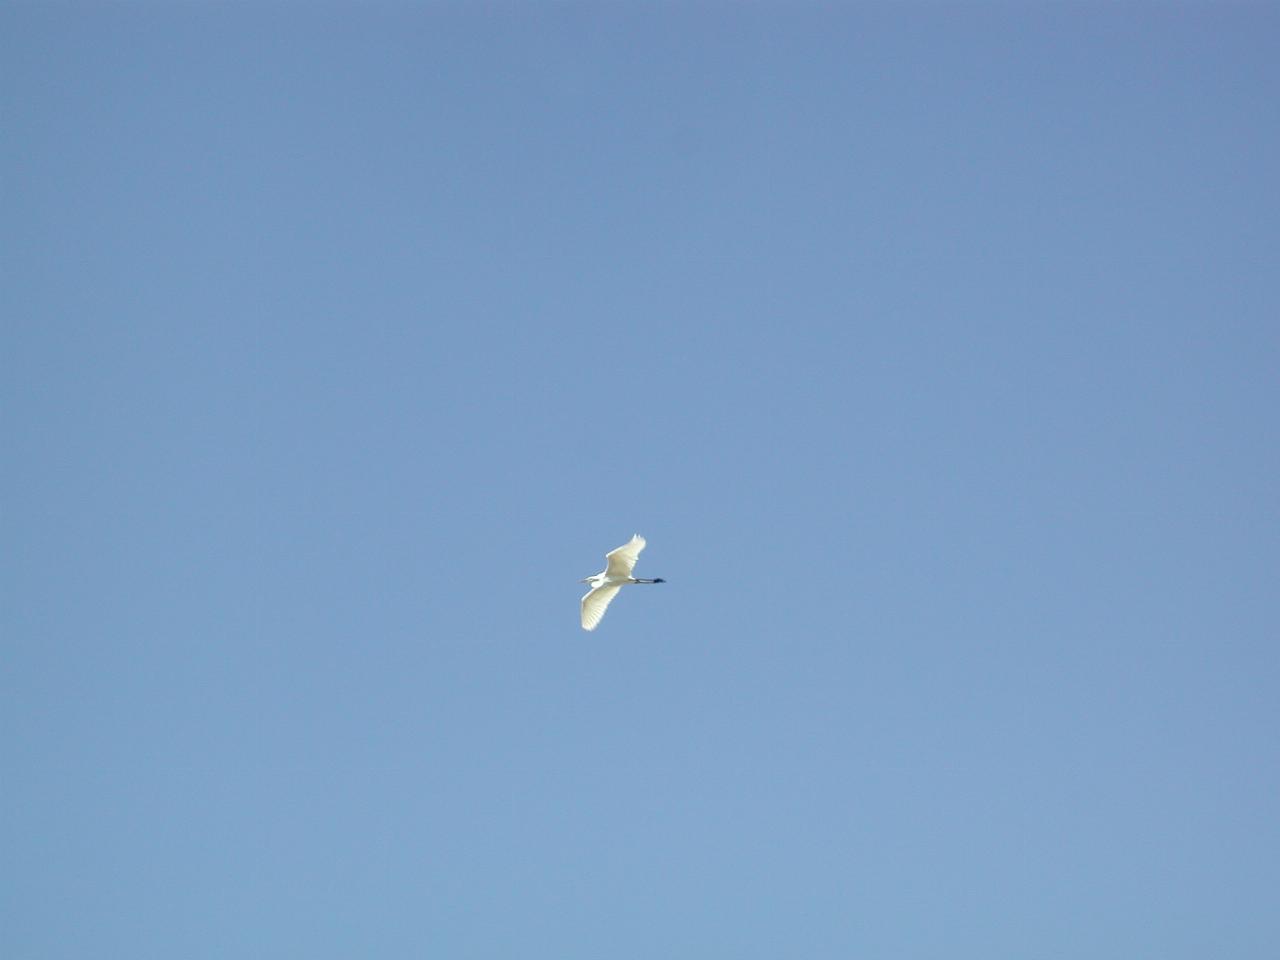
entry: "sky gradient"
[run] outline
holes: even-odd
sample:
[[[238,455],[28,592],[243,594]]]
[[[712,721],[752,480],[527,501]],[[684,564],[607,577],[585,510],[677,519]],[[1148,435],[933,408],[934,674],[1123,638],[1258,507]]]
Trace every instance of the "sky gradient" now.
[[[15,960],[404,957],[641,958],[914,957],[1271,960],[1280,944],[1280,702],[1277,381],[1280,304],[1280,15],[1274,5],[344,5],[6,3],[0,9],[4,277],[0,905],[0,953]],[[636,572],[668,583],[622,593],[594,634],[578,627],[579,581],[636,531],[650,541]]]

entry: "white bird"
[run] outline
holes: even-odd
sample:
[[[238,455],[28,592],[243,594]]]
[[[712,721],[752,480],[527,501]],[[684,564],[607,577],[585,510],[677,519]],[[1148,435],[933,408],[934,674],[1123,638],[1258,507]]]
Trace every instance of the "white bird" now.
[[[630,576],[639,555],[646,545],[645,539],[636,533],[629,542],[606,554],[607,566],[601,573],[578,581],[591,584],[591,590],[581,598],[581,623],[584,630],[591,631],[596,628],[610,603],[623,585],[638,583],[664,583],[663,579],[638,579]]]

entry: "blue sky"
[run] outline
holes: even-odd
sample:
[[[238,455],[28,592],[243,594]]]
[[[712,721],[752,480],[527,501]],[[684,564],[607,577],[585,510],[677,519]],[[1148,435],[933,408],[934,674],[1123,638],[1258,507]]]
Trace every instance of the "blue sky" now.
[[[1280,938],[1277,349],[1280,296],[1280,18],[1274,6],[1214,5],[182,5],[6,4],[0,11],[4,146],[2,845],[0,951],[12,958],[432,957],[619,958],[929,957],[1272,958]],[[622,595],[593,635],[578,628],[578,582],[635,531],[650,539],[638,571],[669,582]]]

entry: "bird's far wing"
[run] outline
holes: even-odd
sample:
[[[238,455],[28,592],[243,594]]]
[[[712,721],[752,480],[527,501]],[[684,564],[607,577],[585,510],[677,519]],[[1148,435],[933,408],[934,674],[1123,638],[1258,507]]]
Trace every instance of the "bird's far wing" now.
[[[606,574],[610,577],[630,577],[640,552],[644,549],[646,542],[644,538],[637,534],[627,543],[606,554],[607,566]]]
[[[602,618],[609,604],[621,588],[620,584],[593,589],[583,596],[581,602],[581,622],[583,629],[590,631],[594,630]]]

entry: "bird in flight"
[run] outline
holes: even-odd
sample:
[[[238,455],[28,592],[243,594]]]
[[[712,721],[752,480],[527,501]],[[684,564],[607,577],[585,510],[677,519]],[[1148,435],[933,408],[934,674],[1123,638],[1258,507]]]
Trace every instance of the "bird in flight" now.
[[[581,599],[581,623],[584,630],[591,631],[596,628],[610,603],[623,585],[638,583],[664,583],[664,579],[636,579],[631,574],[639,555],[646,545],[645,539],[637,534],[627,543],[606,554],[607,566],[603,572],[579,581],[591,585],[591,589]]]

